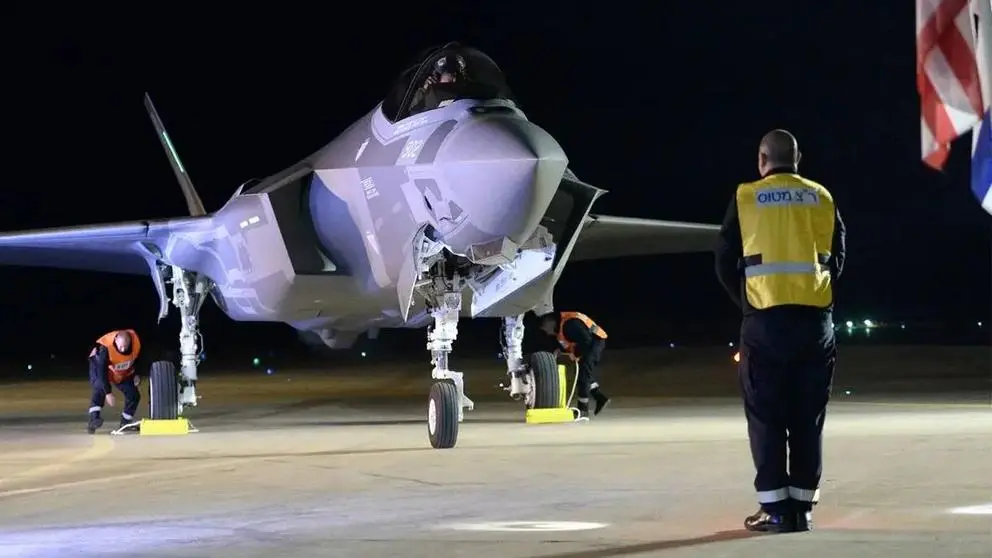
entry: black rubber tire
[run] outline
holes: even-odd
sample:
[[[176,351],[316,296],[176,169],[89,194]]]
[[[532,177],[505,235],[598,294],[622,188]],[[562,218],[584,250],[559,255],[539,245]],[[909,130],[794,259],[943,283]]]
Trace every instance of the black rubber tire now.
[[[432,447],[436,449],[446,449],[454,447],[457,441],[459,426],[458,418],[460,402],[458,393],[455,384],[449,380],[440,380],[433,383],[430,390],[428,409],[428,435]]]
[[[560,380],[558,372],[558,363],[553,353],[547,352],[535,352],[529,356],[529,369],[533,373],[535,394],[534,409],[558,408],[560,403]]]
[[[178,418],[178,400],[179,395],[177,371],[175,365],[168,361],[157,361],[152,363],[149,376],[149,418],[153,420],[173,420]]]

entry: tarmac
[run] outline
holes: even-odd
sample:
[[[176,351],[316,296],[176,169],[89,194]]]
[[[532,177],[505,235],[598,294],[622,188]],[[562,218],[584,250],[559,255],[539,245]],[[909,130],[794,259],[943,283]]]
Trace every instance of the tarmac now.
[[[824,476],[814,532],[755,536],[742,529],[743,518],[756,508],[752,487],[753,470],[733,366],[718,349],[712,363],[676,358],[662,371],[630,367],[643,353],[613,354],[602,384],[617,395],[605,413],[584,424],[525,425],[522,408],[493,387],[494,377],[467,380],[477,409],[466,414],[455,449],[431,450],[425,425],[428,365],[415,374],[386,365],[378,376],[362,368],[328,371],[282,369],[271,377],[260,373],[201,375],[201,405],[188,414],[201,432],[178,437],[108,436],[122,405],[106,412],[108,426],[92,437],[85,431],[86,381],[37,381],[0,383],[0,557],[69,556],[210,557],[214,556],[511,557],[601,558],[618,556],[759,557],[802,554],[806,557],[990,557],[992,551],[992,407],[985,346],[970,363],[931,381],[908,363],[932,362],[937,349],[890,358],[906,368],[899,374],[884,368],[885,352],[871,365],[854,351],[841,361],[850,370],[876,370],[838,380],[826,423]],[[916,379],[917,389],[891,383],[896,376]]]

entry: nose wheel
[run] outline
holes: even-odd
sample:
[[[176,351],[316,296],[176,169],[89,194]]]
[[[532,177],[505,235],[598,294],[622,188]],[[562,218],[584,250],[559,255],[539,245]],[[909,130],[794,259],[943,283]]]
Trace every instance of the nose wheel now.
[[[457,441],[459,426],[459,415],[461,408],[461,400],[460,395],[453,381],[449,380],[441,380],[433,382],[430,392],[428,406],[428,435],[432,447],[436,449],[446,449],[454,447]]]

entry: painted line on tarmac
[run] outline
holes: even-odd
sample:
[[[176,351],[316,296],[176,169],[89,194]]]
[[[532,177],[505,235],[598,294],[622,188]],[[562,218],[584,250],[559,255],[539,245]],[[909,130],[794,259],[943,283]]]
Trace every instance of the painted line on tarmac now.
[[[948,511],[949,513],[959,515],[992,515],[992,503],[987,504],[953,508]]]
[[[113,440],[108,437],[96,436],[93,440],[91,446],[85,450],[67,459],[35,467],[16,473],[6,479],[0,479],[0,486],[13,482],[39,478],[57,473],[80,463],[95,460],[105,456],[112,452],[115,446]],[[5,492],[0,492],[1,496]]]
[[[899,407],[949,408],[950,409],[959,408],[982,409],[988,409],[992,410],[992,403],[944,403],[922,402],[883,402],[853,401],[839,400],[838,403],[866,406]]]
[[[228,460],[190,465],[183,467],[172,467],[165,469],[127,473],[115,475],[101,475],[100,477],[45,485],[38,487],[0,491],[0,499],[17,496],[34,494],[84,486],[118,481],[161,476],[172,476],[199,470],[228,466],[243,462],[246,458],[235,458]]]
[[[490,532],[562,532],[592,530],[605,528],[609,524],[592,522],[550,521],[495,521],[493,522],[463,523],[457,523],[440,526],[444,528],[463,531]]]

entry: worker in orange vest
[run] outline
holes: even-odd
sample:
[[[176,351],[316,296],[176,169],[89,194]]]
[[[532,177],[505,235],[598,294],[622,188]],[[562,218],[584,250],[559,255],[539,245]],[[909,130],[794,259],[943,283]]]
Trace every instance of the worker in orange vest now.
[[[594,414],[599,415],[611,399],[603,393],[595,376],[595,371],[601,360],[607,337],[606,332],[586,315],[579,312],[563,311],[558,313],[552,312],[541,317],[540,329],[549,335],[556,338],[559,348],[556,353],[565,352],[573,361],[577,361],[579,366],[576,389],[578,415],[577,419],[589,419],[589,397],[594,398],[596,403]]]
[[[120,427],[132,423],[140,401],[140,393],[138,387],[140,379],[135,373],[135,364],[141,350],[140,339],[133,329],[111,331],[97,340],[89,355],[89,378],[92,390],[91,404],[89,411],[88,433],[92,434],[104,424],[100,413],[104,405],[114,406],[115,402],[111,387],[117,387],[124,396],[125,402],[120,422]]]

